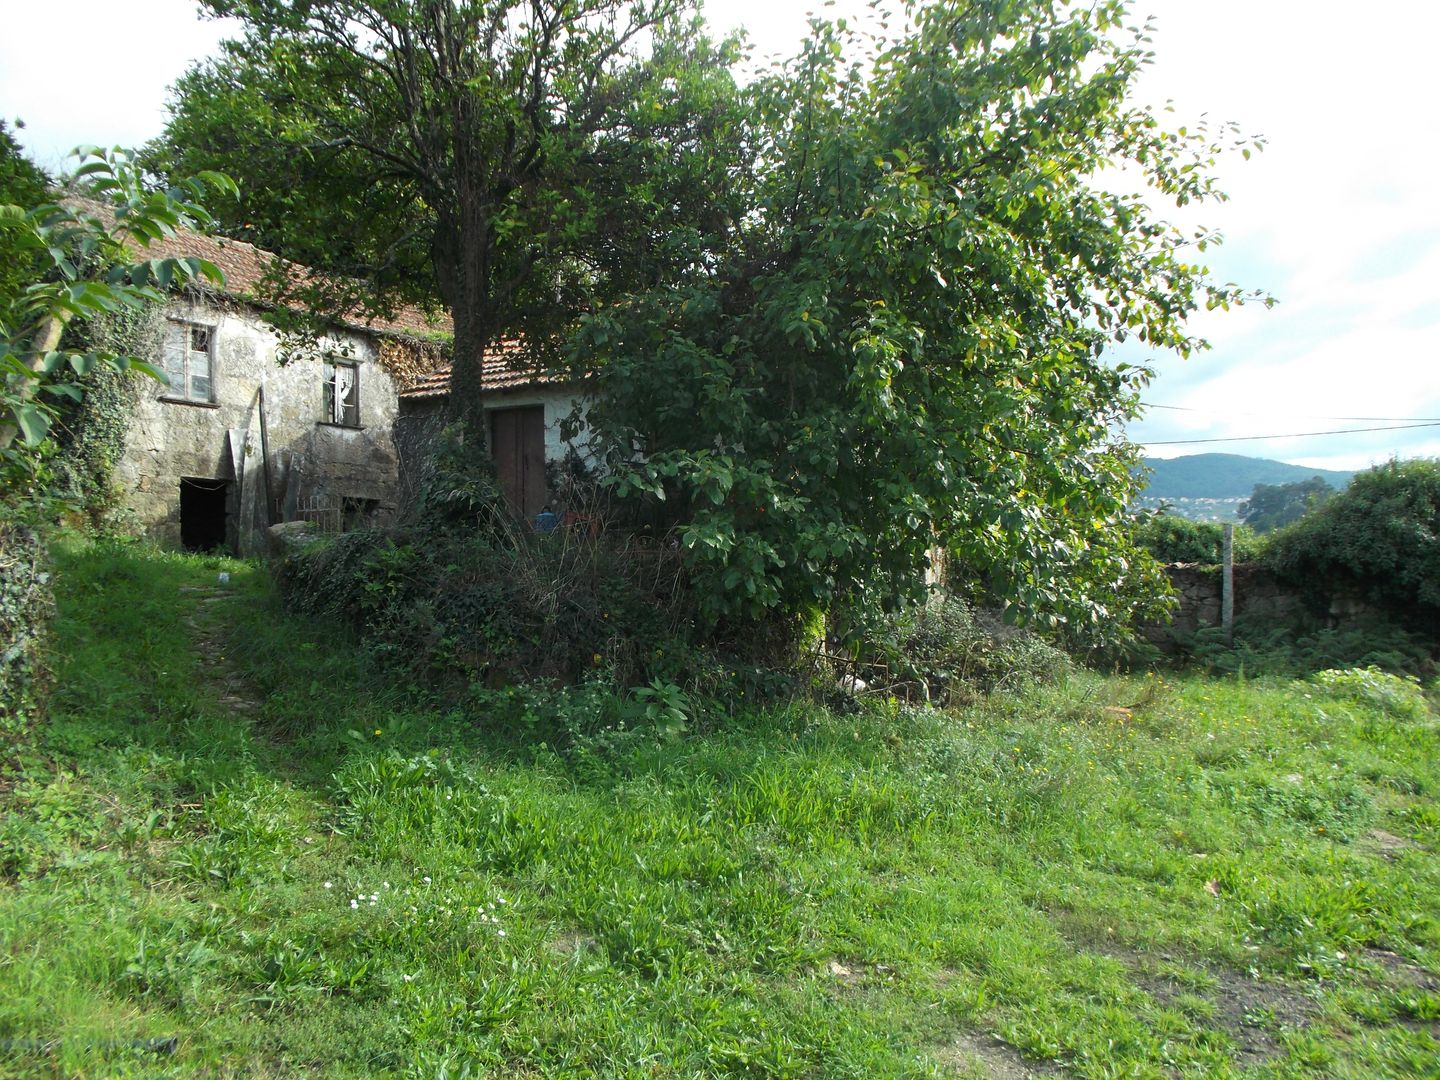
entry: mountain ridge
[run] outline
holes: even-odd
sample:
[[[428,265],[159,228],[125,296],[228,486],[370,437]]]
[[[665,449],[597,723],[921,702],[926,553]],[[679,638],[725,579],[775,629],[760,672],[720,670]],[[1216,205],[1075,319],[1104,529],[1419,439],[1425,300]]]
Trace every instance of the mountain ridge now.
[[[1222,453],[1207,453],[1166,459],[1143,459],[1141,468],[1151,471],[1142,495],[1148,499],[1201,498],[1220,499],[1248,498],[1257,484],[1277,485],[1304,481],[1318,475],[1337,490],[1347,485],[1355,472],[1312,468],[1269,459]]]

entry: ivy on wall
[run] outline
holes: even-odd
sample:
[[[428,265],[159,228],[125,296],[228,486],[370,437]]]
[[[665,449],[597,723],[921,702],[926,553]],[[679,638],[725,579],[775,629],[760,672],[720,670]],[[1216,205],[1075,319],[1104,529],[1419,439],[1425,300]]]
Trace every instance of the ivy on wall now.
[[[424,340],[405,337],[382,337],[378,343],[378,363],[391,377],[400,389],[410,387],[423,376],[432,373],[449,360],[450,339]]]
[[[134,372],[100,367],[76,381],[84,398],[62,408],[52,429],[52,437],[29,476],[33,489],[14,493],[0,504],[0,759],[41,716],[48,673],[44,659],[44,641],[54,606],[46,553],[38,528],[57,514],[78,510],[95,530],[115,528],[122,497],[115,481],[115,468],[125,450],[137,396],[145,379]],[[78,351],[101,351],[136,356],[158,364],[163,350],[164,318],[159,304],[110,313],[68,326],[62,347]]]
[[[34,529],[0,515],[0,759],[4,758],[40,713],[48,674],[42,646],[53,607],[44,547]]]
[[[64,412],[58,434],[58,449],[52,464],[54,495],[80,509],[95,530],[117,528],[124,496],[115,483],[115,468],[124,453],[141,385],[154,385],[132,372],[98,369],[82,381],[83,400]],[[109,313],[73,327],[76,346],[141,357],[160,367],[162,362],[165,321],[161,307],[155,304]]]

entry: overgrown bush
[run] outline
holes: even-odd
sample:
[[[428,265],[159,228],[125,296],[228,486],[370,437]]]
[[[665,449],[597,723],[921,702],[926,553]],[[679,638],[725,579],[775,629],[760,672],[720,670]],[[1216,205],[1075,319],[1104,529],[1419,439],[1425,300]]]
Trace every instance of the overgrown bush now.
[[[1383,618],[1373,617],[1350,620],[1338,626],[1326,626],[1316,617],[1303,615],[1285,620],[1237,617],[1232,641],[1228,641],[1221,627],[1203,627],[1192,634],[1177,634],[1177,661],[1209,671],[1233,674],[1302,676],[1333,668],[1367,667],[1425,677],[1436,672],[1435,642],[1427,637]]]
[[[1220,564],[1223,557],[1223,526],[1217,523],[1193,521],[1169,514],[1147,515],[1137,521],[1134,531],[1135,542],[1153,554],[1160,562],[1168,564],[1183,563]],[[1236,525],[1233,537],[1233,558],[1238,563],[1259,559],[1264,550],[1264,541],[1247,526]]]
[[[1348,487],[1296,523],[1275,533],[1265,560],[1277,577],[1301,587],[1314,609],[1326,610],[1336,596],[1348,592],[1394,616],[1404,627],[1435,639],[1440,636],[1440,459],[1393,461],[1357,474]]]
[[[1072,670],[1072,663],[1065,653],[1030,631],[1005,625],[995,612],[977,611],[960,599],[949,595],[919,609],[900,623],[890,653],[890,667],[902,680],[924,690],[924,697],[947,704],[969,702],[979,693],[1055,680]]]
[[[695,665],[688,652],[692,626],[679,551],[671,545],[627,532],[603,533],[591,525],[605,517],[594,485],[572,476],[567,487],[568,508],[579,511],[579,524],[543,534],[516,520],[506,506],[485,447],[468,445],[448,434],[438,442],[433,468],[419,495],[411,523],[394,531],[363,530],[337,536],[290,555],[281,572],[293,607],[357,625],[377,656],[414,673],[452,675],[458,684],[504,685],[534,680],[573,684],[601,676],[617,687],[693,682]]]
[[[1333,696],[1376,707],[1400,720],[1425,721],[1430,717],[1430,708],[1418,679],[1387,672],[1372,666],[1364,668],[1330,669],[1317,672],[1311,680]]]
[[[574,688],[599,682],[635,705],[655,731],[697,710],[692,701],[727,710],[791,693],[798,676],[798,620],[777,618],[740,627],[697,621],[679,545],[634,521],[616,523],[603,491],[573,462],[549,484],[575,521],[550,533],[537,532],[506,509],[488,452],[443,435],[408,523],[394,530],[358,530],[293,550],[280,565],[280,577],[291,607],[355,625],[377,658],[426,682],[442,684],[451,698],[528,684],[564,690],[566,713],[583,712]],[[515,717],[517,729],[571,737],[587,727],[541,711],[528,721],[524,710]]]

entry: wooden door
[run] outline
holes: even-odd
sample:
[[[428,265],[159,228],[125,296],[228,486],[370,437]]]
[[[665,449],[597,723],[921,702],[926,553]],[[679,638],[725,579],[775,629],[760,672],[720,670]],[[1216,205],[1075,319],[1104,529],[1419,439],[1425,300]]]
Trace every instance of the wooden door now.
[[[492,411],[490,415],[491,449],[502,491],[513,510],[526,521],[532,521],[545,505],[547,498],[544,444],[544,410],[541,405]]]

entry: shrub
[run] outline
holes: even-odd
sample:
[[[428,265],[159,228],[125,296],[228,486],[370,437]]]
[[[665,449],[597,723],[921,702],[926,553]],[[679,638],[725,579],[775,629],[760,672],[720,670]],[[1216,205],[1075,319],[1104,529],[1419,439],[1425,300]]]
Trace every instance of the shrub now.
[[[1161,514],[1141,518],[1135,526],[1134,538],[1136,543],[1150,552],[1162,563],[1171,564],[1179,563],[1220,564],[1223,556],[1223,526],[1217,523],[1193,521],[1173,515]],[[1260,557],[1264,548],[1263,542],[1248,526],[1238,525],[1234,528],[1233,556],[1236,563],[1252,561]]]
[[[1389,612],[1408,628],[1435,637],[1440,628],[1440,459],[1419,459],[1405,462],[1393,461],[1356,475],[1349,486],[1306,517],[1275,534],[1265,559],[1277,576],[1301,587],[1315,609],[1327,609],[1337,594],[1352,589],[1365,602]]]
[[[1334,696],[1374,707],[1400,720],[1423,721],[1429,718],[1430,710],[1418,679],[1386,672],[1372,666],[1366,668],[1328,669],[1316,673],[1310,680]]]
[[[333,538],[289,556],[282,571],[287,595],[296,609],[344,620],[360,629],[375,652],[414,672],[445,673],[503,683],[521,679],[556,679],[568,683],[603,670],[625,686],[657,677],[670,681],[683,664],[687,629],[675,555],[662,547],[624,538],[613,541],[577,529],[539,535],[517,527],[495,534],[456,535],[361,530]]]
[[[1340,626],[1325,626],[1316,617],[1303,615],[1281,621],[1270,618],[1237,617],[1232,641],[1227,641],[1221,627],[1204,627],[1192,634],[1176,636],[1179,660],[1212,672],[1302,676],[1326,669],[1362,667],[1426,676],[1435,671],[1433,640],[1386,619],[1373,617],[1351,620]]]
[[[1006,626],[994,612],[977,612],[959,598],[946,596],[918,610],[897,626],[890,666],[908,680],[923,686],[929,699],[950,703],[964,702],[983,692],[1055,680],[1073,667],[1067,655],[1029,630]]]

